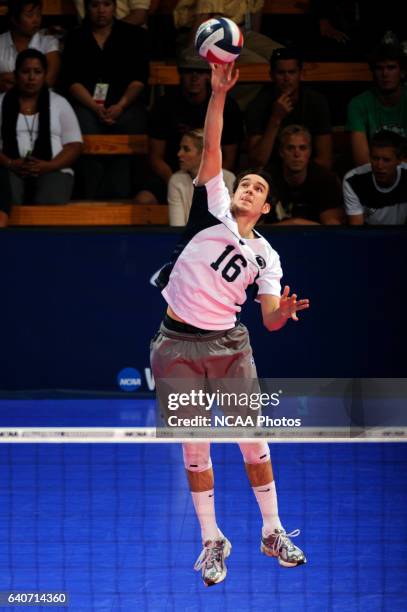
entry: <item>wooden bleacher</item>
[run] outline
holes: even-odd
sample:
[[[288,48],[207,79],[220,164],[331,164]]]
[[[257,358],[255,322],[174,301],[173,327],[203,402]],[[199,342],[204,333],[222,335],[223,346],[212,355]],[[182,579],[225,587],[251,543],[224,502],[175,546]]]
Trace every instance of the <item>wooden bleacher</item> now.
[[[148,137],[145,133],[138,135],[83,135],[84,145],[83,154],[94,155],[146,155],[148,151]]]
[[[367,63],[361,62],[304,62],[303,80],[310,82],[331,82],[352,81],[362,82],[371,80],[371,72]],[[172,63],[154,62],[150,62],[150,79],[149,81],[151,85],[175,85],[179,84],[179,76],[176,65]],[[243,82],[270,82],[269,67],[267,63],[260,64],[247,64],[239,67],[239,80]]]
[[[168,225],[168,205],[138,205],[127,202],[110,202],[73,202],[65,205],[33,206],[13,206],[9,221],[9,226],[120,226],[143,225]]]

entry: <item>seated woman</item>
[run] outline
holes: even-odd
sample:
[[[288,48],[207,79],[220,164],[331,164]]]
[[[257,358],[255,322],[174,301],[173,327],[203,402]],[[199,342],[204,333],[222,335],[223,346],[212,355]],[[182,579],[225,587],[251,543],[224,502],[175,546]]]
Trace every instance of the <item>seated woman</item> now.
[[[46,55],[48,64],[46,80],[48,86],[53,87],[58,77],[60,65],[59,43],[56,37],[48,35],[41,29],[42,9],[41,0],[9,0],[7,17],[9,25],[9,30],[0,35],[0,92],[8,91],[15,83],[14,73],[16,58],[19,53],[28,48],[37,49]]]
[[[4,167],[0,173],[0,192],[6,193],[11,189],[10,197],[13,204],[64,204],[70,200],[73,184],[73,172],[70,167],[80,154],[82,147],[82,138],[78,122],[73,110],[66,99],[50,90],[46,84],[47,62],[45,55],[34,49],[28,49],[17,55],[15,75],[16,84],[9,92],[0,95],[0,167]],[[7,204],[3,201],[1,207],[7,214]]]
[[[178,154],[180,169],[171,176],[168,186],[169,222],[170,226],[185,226],[187,223],[192,202],[193,190],[193,180],[197,175],[200,164],[203,147],[203,129],[196,129],[185,133],[181,140]],[[226,186],[232,197],[235,178],[233,173],[223,168],[223,175]]]
[[[67,87],[84,134],[134,134],[145,133],[147,129],[147,112],[142,93],[148,78],[149,60],[146,33],[141,27],[131,25],[115,19],[115,0],[85,0],[85,18],[81,26],[69,33],[66,39],[62,59],[63,83]],[[103,160],[99,158],[86,157],[81,160],[82,172],[84,179],[84,197],[93,199],[99,197],[125,197],[131,194],[129,162],[127,159]],[[109,179],[106,161],[110,161],[116,164]]]

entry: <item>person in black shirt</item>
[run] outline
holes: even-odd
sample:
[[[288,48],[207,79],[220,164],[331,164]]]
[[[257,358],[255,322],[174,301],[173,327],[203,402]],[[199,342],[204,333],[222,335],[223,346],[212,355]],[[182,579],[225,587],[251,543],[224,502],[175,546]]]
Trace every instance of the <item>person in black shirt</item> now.
[[[275,223],[287,225],[333,225],[342,224],[344,219],[341,186],[339,181],[335,174],[311,160],[311,135],[305,127],[298,125],[291,125],[284,128],[279,137],[281,163],[275,165],[269,169],[272,176],[276,202],[265,221],[267,223]]]
[[[276,144],[279,131],[285,126],[291,124],[298,124],[305,125],[312,134],[314,158],[321,165],[330,168],[332,164],[332,141],[330,113],[327,101],[321,94],[301,85],[302,67],[302,60],[297,50],[292,48],[281,48],[274,51],[270,60],[271,84],[267,84],[248,107],[246,119],[247,124],[249,157],[253,165],[265,166],[272,159],[279,159]]]
[[[114,18],[115,4],[114,0],[88,0],[85,4],[86,16],[81,26],[68,34],[63,53],[63,84],[67,87],[84,134],[126,134],[145,133],[147,129],[147,112],[142,93],[148,80],[149,60],[147,33],[140,27],[127,24]],[[103,177],[106,186],[106,160],[88,158],[83,173],[85,178],[84,189],[86,198],[104,197],[125,197],[130,195],[130,171],[125,175],[116,171],[109,182],[110,186],[102,192],[101,182]],[[116,159],[113,163],[122,165],[129,160]]]

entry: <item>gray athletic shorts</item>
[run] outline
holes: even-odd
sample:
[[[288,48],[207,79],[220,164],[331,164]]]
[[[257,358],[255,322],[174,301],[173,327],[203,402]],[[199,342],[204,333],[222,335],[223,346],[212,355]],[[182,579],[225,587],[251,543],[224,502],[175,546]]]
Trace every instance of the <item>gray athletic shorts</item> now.
[[[247,329],[242,323],[229,330],[200,333],[186,333],[170,330],[162,323],[160,329],[151,342],[151,367],[155,379],[161,417],[166,423],[166,417],[175,413],[168,410],[168,394],[187,394],[192,390],[213,393],[218,391],[225,394],[237,394],[259,392],[256,369]],[[208,416],[208,412],[200,406],[188,404],[178,407],[176,414],[183,417]],[[245,416],[253,412],[246,406],[228,405],[221,408],[221,413]]]
[[[152,340],[150,348],[150,354],[152,370],[155,378],[183,378],[204,379],[243,378],[250,379],[257,378],[257,373],[254,361],[247,328],[241,323],[229,330],[216,331],[203,333],[183,333],[167,329],[163,322],[159,331]]]

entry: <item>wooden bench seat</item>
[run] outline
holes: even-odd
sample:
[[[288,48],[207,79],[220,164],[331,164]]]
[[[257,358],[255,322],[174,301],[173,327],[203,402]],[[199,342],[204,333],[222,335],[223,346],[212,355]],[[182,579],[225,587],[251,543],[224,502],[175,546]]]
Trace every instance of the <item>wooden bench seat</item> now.
[[[372,77],[368,64],[363,62],[305,62],[304,68],[303,81],[339,82],[344,81],[370,81]],[[165,64],[161,62],[150,62],[150,85],[175,85],[179,84],[179,75],[175,64]],[[239,67],[239,80],[243,82],[270,82],[269,67],[265,62],[260,64],[247,64]]]
[[[13,206],[9,220],[9,226],[121,226],[144,225],[168,225],[168,205],[138,205],[128,202],[94,202],[84,201],[82,202],[74,202],[64,205]]]
[[[83,154],[102,155],[146,155],[148,151],[148,138],[147,134],[141,134],[139,135],[83,135],[84,145]]]

